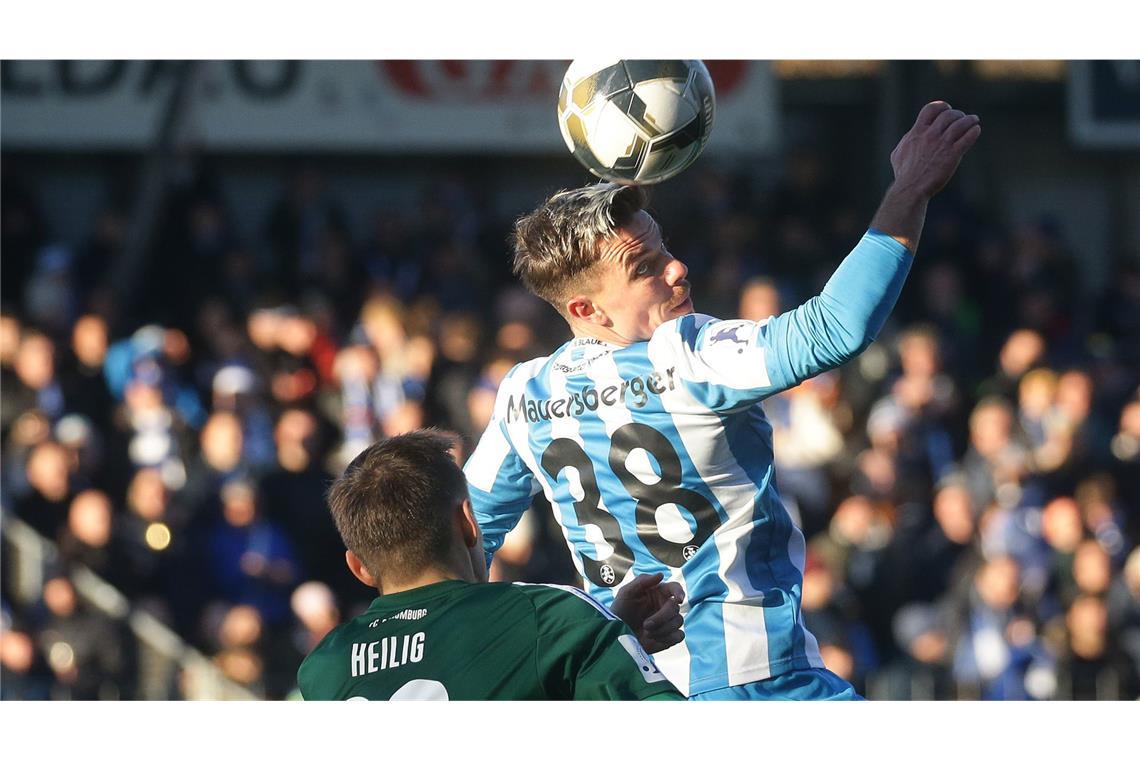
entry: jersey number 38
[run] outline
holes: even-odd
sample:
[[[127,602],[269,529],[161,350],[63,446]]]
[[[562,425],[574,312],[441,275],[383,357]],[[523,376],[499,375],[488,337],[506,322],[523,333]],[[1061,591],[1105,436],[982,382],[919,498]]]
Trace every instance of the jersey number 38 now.
[[[702,494],[682,486],[682,468],[680,458],[666,436],[646,424],[630,422],[613,432],[608,460],[609,469],[635,501],[636,537],[654,557],[669,567],[678,568],[684,565],[720,525],[720,518],[713,504]],[[576,469],[583,496],[572,504],[578,523],[583,528],[589,525],[597,527],[611,553],[602,560],[581,555],[584,574],[594,585],[609,587],[619,585],[633,564],[633,553],[624,539],[619,522],[609,511],[601,508],[601,495],[593,463],[578,441],[566,437],[553,440],[543,453],[540,465],[555,481],[566,467]],[[685,514],[693,536],[680,542],[664,537],[658,527],[658,510],[665,505],[674,505]],[[628,460],[631,453],[640,448],[656,460],[661,477],[654,483],[646,483],[629,469]]]

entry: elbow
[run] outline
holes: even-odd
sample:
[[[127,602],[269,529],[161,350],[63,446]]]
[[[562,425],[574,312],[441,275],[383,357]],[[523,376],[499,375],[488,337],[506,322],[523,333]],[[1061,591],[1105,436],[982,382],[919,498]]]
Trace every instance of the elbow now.
[[[858,329],[841,331],[837,342],[836,351],[841,358],[840,363],[845,363],[860,355],[875,341],[878,331],[866,325],[861,325]]]

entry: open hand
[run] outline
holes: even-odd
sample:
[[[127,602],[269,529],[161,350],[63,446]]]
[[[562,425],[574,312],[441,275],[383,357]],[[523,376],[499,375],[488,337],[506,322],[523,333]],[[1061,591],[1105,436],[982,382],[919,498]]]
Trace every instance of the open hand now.
[[[976,142],[981,132],[980,117],[954,109],[945,101],[935,101],[923,106],[914,125],[902,138],[890,155],[896,186],[912,190],[922,197],[929,199],[943,188],[954,174],[963,156]]]

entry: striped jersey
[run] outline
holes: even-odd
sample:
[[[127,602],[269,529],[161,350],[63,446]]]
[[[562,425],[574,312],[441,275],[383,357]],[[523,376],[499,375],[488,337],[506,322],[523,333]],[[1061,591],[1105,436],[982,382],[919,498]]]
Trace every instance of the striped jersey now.
[[[894,304],[914,257],[890,236],[870,229],[833,275],[821,293],[796,309],[760,322],[692,314],[662,324],[649,340],[622,346],[579,336],[547,356],[516,365],[501,383],[492,419],[465,467],[473,508],[482,528],[489,559],[540,489],[552,506],[576,565],[593,597],[611,605],[615,590],[639,574],[661,572],[685,588],[685,641],[653,657],[658,666],[683,693],[690,694],[757,681],[797,669],[823,667],[817,643],[802,621],[800,607],[805,540],[781,502],[774,476],[771,427],[760,405],[763,399],[846,362],[872,342]]]

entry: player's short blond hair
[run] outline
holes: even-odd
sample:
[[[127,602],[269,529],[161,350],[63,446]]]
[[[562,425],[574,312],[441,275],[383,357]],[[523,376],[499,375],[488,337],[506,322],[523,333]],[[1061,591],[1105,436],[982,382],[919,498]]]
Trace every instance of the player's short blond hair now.
[[[645,191],[637,186],[601,182],[577,189],[559,191],[530,213],[515,222],[513,271],[529,290],[550,303],[563,314],[571,285],[580,285],[577,279],[590,274],[590,270],[599,260],[599,242],[629,224],[637,213],[645,209],[648,200]]]

